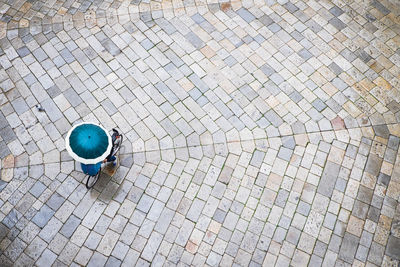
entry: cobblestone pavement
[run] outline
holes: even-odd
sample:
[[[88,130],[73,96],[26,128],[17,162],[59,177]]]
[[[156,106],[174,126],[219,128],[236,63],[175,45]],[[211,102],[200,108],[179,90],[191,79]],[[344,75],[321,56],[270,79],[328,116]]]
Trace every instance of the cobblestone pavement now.
[[[0,156],[1,160],[0,205],[0,265],[77,266],[189,265],[198,266],[290,266],[398,266],[400,258],[400,5],[398,0],[344,0],[324,1],[292,0],[217,1],[189,0],[184,1],[38,0],[0,0]],[[92,191],[85,189],[83,172],[65,151],[64,138],[71,125],[83,121],[97,121],[107,128],[118,127],[126,137],[120,157],[121,165],[113,178],[103,175]],[[37,104],[45,108],[44,112],[38,111]]]

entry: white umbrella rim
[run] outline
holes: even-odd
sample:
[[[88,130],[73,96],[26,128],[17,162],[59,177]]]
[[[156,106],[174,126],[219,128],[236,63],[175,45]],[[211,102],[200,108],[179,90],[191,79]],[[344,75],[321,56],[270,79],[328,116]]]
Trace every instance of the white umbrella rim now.
[[[74,125],[68,132],[65,140],[66,142],[66,149],[67,151],[73,159],[84,164],[96,164],[103,161],[109,154],[111,152],[112,146],[112,140],[110,135],[106,129],[97,123],[93,122],[84,122]],[[100,156],[96,158],[92,159],[86,159],[79,156],[73,151],[70,145],[69,139],[71,134],[73,130],[81,125],[85,125],[83,124],[90,124],[95,125],[99,127],[106,133],[108,141],[108,146],[104,153]]]

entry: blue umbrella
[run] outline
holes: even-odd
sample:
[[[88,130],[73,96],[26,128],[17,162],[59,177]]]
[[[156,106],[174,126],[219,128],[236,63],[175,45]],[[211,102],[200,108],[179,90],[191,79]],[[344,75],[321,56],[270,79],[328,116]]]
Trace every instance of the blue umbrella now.
[[[95,123],[89,122],[85,122],[76,125],[70,129],[67,135],[66,140],[66,148],[69,154],[76,160],[84,164],[96,164],[104,160],[108,156],[110,152],[112,147],[112,143],[111,138],[107,131],[101,126]]]

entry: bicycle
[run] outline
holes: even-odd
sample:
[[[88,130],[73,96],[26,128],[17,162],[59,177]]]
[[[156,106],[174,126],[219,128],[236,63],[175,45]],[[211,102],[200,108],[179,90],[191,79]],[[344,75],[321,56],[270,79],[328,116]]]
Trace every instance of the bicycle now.
[[[112,137],[112,147],[110,153],[107,157],[103,162],[104,163],[113,162],[114,166],[116,165],[115,161],[118,159],[116,157],[118,152],[119,152],[122,145],[123,139],[123,135],[119,133],[116,129],[112,129],[113,133],[111,137]],[[87,178],[86,185],[87,189],[89,189],[93,187],[99,179],[101,171],[101,164],[100,167],[98,171],[95,175],[88,175]]]
[[[86,184],[86,188],[89,189],[93,187],[95,185],[99,178],[101,173],[101,166],[99,170],[97,173],[98,174],[96,174],[92,176],[93,175],[88,175],[87,178]]]

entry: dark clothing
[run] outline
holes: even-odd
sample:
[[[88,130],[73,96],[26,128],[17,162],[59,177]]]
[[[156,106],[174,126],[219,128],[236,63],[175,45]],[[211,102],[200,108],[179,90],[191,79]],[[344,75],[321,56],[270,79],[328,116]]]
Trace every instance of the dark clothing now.
[[[92,176],[96,175],[100,170],[101,166],[101,162],[100,162],[96,164],[85,164],[81,163],[81,166],[82,170],[84,173],[89,175]]]
[[[113,128],[112,143],[113,144],[110,152],[110,153],[107,157],[107,162],[113,162],[117,159],[115,158],[117,157],[113,156],[114,150],[114,145],[118,135],[120,134],[114,129]]]
[[[109,155],[106,159],[107,159],[107,162],[112,162],[116,160],[116,157],[114,156]]]

